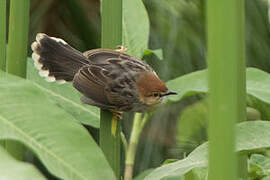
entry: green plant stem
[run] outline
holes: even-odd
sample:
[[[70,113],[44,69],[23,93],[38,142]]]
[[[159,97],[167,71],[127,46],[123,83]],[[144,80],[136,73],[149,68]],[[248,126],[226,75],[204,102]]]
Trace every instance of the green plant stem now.
[[[29,17],[30,7],[30,1],[28,0],[20,1],[14,0],[10,0],[10,7],[9,28],[8,44],[7,57],[7,72],[21,77],[26,77],[26,61],[27,56],[28,34]]]
[[[117,46],[122,44],[122,0],[103,0],[101,4],[101,9],[102,29],[101,44],[102,48],[106,48],[115,49]],[[114,136],[111,131],[112,127],[112,115],[110,112],[101,110],[100,127],[100,146],[104,153],[110,165],[114,171],[117,179],[120,179],[120,139],[121,125],[120,127],[121,119],[117,124],[116,130],[116,134]]]
[[[1,0],[0,3],[0,35],[0,70],[5,71],[6,55],[6,0]],[[0,146],[1,144],[4,148],[5,146],[5,140],[0,140]]]
[[[5,70],[6,54],[6,0],[1,0],[0,3],[0,70],[6,71]]]
[[[137,147],[140,135],[145,124],[148,119],[148,114],[145,114],[142,120],[142,114],[140,113],[136,113],[134,118],[133,123],[131,134],[128,147],[127,148],[125,164],[125,180],[132,180],[133,172],[133,168],[136,152]]]
[[[128,146],[127,140],[123,132],[121,132],[121,139],[124,149],[125,154],[127,154]]]
[[[10,5],[9,26],[8,47],[7,51],[6,70],[9,73],[25,78],[26,76],[26,64],[27,56],[28,34],[29,19],[30,5],[30,0],[19,1],[17,0],[10,0]],[[24,149],[23,145],[15,141],[6,140],[5,145],[6,150],[14,157],[20,160],[23,158]]]
[[[120,123],[121,119],[117,124],[117,127],[115,137],[111,132],[112,120],[112,116],[111,112],[103,110],[101,111],[100,122],[100,146],[108,161],[114,171],[117,178],[120,179],[120,134],[121,130]]]
[[[244,180],[247,172],[245,157],[240,157],[239,160],[240,164],[237,166],[237,157],[235,151],[235,123],[238,121],[243,121],[246,119],[245,114],[246,109],[245,104],[246,93],[245,84],[245,44],[244,21],[244,0],[228,0],[224,1],[208,0],[207,3],[208,40],[208,56],[209,76],[210,98],[210,108],[209,117],[210,121],[209,126],[209,139],[210,143],[209,154],[209,180],[237,180],[237,167],[241,167],[238,171],[238,176]]]

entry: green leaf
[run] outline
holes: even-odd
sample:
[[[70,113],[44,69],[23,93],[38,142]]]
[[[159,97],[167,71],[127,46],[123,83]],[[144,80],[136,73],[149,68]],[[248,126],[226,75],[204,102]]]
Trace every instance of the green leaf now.
[[[270,84],[270,78],[269,73],[265,72],[255,68],[248,68],[246,76],[247,82],[247,93],[266,103],[270,104],[270,90],[269,92]]]
[[[203,70],[185,75],[172,80],[166,83],[169,89],[178,93],[178,95],[170,96],[169,95],[169,100],[173,101],[177,101],[184,97],[189,96],[200,93],[205,93],[208,91],[207,70]],[[247,93],[257,98],[266,103],[270,104],[270,90],[269,92],[270,86],[270,77],[268,73],[255,68],[247,68],[246,74],[247,84]]]
[[[208,100],[207,98],[205,99],[200,101],[196,103],[185,108],[178,120],[177,123],[177,140],[179,151],[178,149],[178,154],[187,153],[191,152],[191,150],[192,150],[201,144],[207,141],[208,137],[207,137],[208,117],[209,112],[208,107]],[[246,111],[246,116],[248,121],[260,120],[261,119],[260,112],[256,109],[247,106]],[[269,105],[264,103],[259,103],[261,104],[270,106]],[[258,99],[252,98],[256,101]],[[262,118],[266,121],[267,119]],[[269,112],[269,108],[268,106],[268,110]]]
[[[250,95],[248,95],[247,98],[247,106],[251,107],[252,108],[256,110],[247,110],[247,116],[250,116],[246,118],[249,120],[256,119],[270,120],[270,113],[269,108],[270,110],[270,104],[268,104]],[[260,112],[255,112],[258,110]]]
[[[143,0],[123,0],[123,45],[128,48],[127,53],[138,58],[142,58],[143,55],[148,46],[149,30],[149,21],[148,17],[147,12],[142,1]]]
[[[115,179],[114,174],[100,149],[84,127],[70,115],[49,100],[48,96],[45,95],[46,92],[37,87],[33,82],[26,80],[0,72],[0,138],[5,139],[12,139],[20,141],[33,150],[37,156],[52,174],[62,179]]]
[[[253,176],[258,178],[258,176],[262,177],[267,176],[269,176],[268,179],[270,176],[270,158],[260,154],[252,154],[249,160],[250,171],[249,173],[253,175]]]
[[[149,49],[146,49],[144,52],[144,56],[152,55],[152,54],[156,55],[159,60],[162,60],[163,58],[163,53],[162,49],[157,49],[153,50]]]
[[[166,159],[162,164],[162,166],[168,164],[178,161],[178,159]]]
[[[47,82],[44,78],[40,77],[38,71],[34,66],[32,59],[28,58],[27,76],[27,80],[28,79],[34,82],[33,84],[47,95],[48,100],[49,99],[64,110],[71,115],[76,119],[82,123],[88,125],[98,128],[99,126],[99,108],[93,106],[85,105],[80,102],[80,98],[82,95],[74,88],[73,88],[71,83],[59,84],[52,82],[51,83]]]
[[[248,121],[250,122],[245,122],[238,124],[236,128],[237,134],[237,149],[236,147],[237,152],[242,152],[242,153],[251,151],[257,149],[270,147],[270,130],[269,132],[270,126],[270,121]],[[171,163],[157,168],[144,179],[149,180],[159,180],[166,177],[175,176],[179,176],[183,175],[191,170],[195,168],[202,167],[207,167],[207,155],[208,143],[204,143],[198,147],[185,158],[174,163]]]
[[[24,180],[45,180],[45,177],[32,165],[28,163],[21,162],[17,160],[16,160],[10,155],[1,147],[0,148],[0,160],[1,158],[0,165],[0,179],[17,180],[19,176],[20,178],[18,179]]]
[[[200,70],[202,71],[197,71],[177,78],[169,81],[166,84],[171,91],[174,91],[178,93],[177,95],[169,96],[168,97],[169,100],[173,101],[177,101],[187,96],[189,96],[200,93],[204,93],[208,91],[207,83],[207,70]]]

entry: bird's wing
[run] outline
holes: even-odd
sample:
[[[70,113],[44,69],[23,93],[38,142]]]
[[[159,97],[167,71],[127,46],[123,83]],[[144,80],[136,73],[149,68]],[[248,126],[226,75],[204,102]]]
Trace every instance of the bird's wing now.
[[[89,61],[90,63],[97,64],[110,64],[115,62],[118,63],[120,59],[122,65],[126,64],[125,68],[126,67],[131,69],[129,70],[133,70],[133,68],[138,69],[138,68],[144,71],[153,71],[153,70],[148,64],[141,60],[129,55],[115,50],[109,49],[95,49],[84,52],[83,54]]]
[[[116,106],[114,105],[120,106],[125,103],[125,97],[120,95],[122,94],[121,93],[117,91],[113,92],[111,87],[115,84],[113,79],[109,76],[110,72],[106,69],[101,66],[95,65],[85,65],[85,66],[81,68],[77,74],[75,76],[73,82],[73,86],[85,96],[88,98],[92,99],[94,101],[98,104],[102,104],[106,106]],[[121,87],[120,83],[119,84],[115,86],[119,86],[120,89]]]
[[[80,92],[87,97],[91,99],[100,103],[107,104],[109,104],[104,92],[105,90],[107,81],[103,75],[103,69],[97,66],[93,65],[85,65],[77,72],[73,80],[73,86]]]
[[[130,56],[126,54],[122,53],[120,53],[117,51],[110,49],[95,49],[84,52],[83,55],[92,63],[99,64],[106,63],[107,60],[113,58],[119,58],[121,55],[121,58],[126,59],[130,58]]]

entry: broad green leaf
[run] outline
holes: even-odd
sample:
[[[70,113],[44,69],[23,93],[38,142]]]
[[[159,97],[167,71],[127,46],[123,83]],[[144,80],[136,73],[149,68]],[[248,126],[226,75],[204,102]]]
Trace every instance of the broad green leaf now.
[[[203,144],[197,148],[186,158],[178,161],[174,163],[171,163],[167,165],[162,166],[157,168],[144,179],[149,180],[158,180],[162,179],[166,177],[180,176],[183,175],[188,172],[194,168],[201,167],[205,167],[207,163],[207,144]]]
[[[82,95],[74,88],[73,88],[71,83],[59,84],[58,84],[54,82],[48,82],[43,78],[39,76],[38,70],[34,67],[32,59],[28,58],[27,77],[30,80],[34,82],[33,84],[47,95],[48,99],[49,99],[75,118],[76,119],[82,123],[88,125],[98,128],[99,126],[99,108],[96,107],[83,104],[79,101]]]
[[[28,163],[21,162],[17,160],[16,160],[10,155],[0,146],[0,179],[16,180],[20,179],[21,180],[45,180],[45,177],[32,165]]]
[[[251,120],[257,119],[270,120],[270,113],[269,108],[270,110],[270,104],[268,104],[250,95],[248,95],[247,98],[247,106],[254,108],[252,109],[248,109],[246,114],[250,116],[246,118],[248,119]],[[260,112],[256,112],[257,109]]]
[[[267,175],[269,179],[270,177],[270,158],[260,154],[252,154],[249,160],[249,172],[250,176],[254,178],[254,179],[260,177],[261,180],[264,176],[265,179]]]
[[[22,79],[0,72],[0,139],[13,139],[21,142],[34,151],[37,156],[52,174],[62,179],[115,179],[114,174],[100,149],[84,127],[74,118],[49,100],[48,96],[45,95],[47,91],[43,91],[32,82],[27,80]]]
[[[237,138],[237,149],[236,147],[237,152],[242,152],[242,153],[251,151],[257,149],[270,147],[270,121],[250,121],[241,123],[236,126]],[[207,167],[207,155],[208,143],[204,143],[198,147],[185,158],[174,163],[171,163],[157,168],[152,172],[144,179],[149,180],[159,180],[166,177],[175,176],[179,176],[183,175],[191,170],[195,168],[202,167]]]
[[[169,96],[168,97],[169,100],[173,101],[177,101],[184,97],[189,96],[200,93],[204,93],[207,92],[208,89],[207,84],[207,70],[200,70],[202,71],[198,71],[185,75],[169,81],[166,84],[170,90],[174,91],[178,93],[177,95]]]
[[[169,100],[173,101],[177,101],[184,97],[192,95],[199,93],[205,93],[208,91],[207,80],[207,70],[201,70],[203,71],[199,71],[192,73],[188,74],[170,81],[168,82],[167,83],[168,88],[174,91],[178,92],[178,95],[173,96],[169,96]],[[266,103],[270,104],[270,78],[269,74],[265,72],[255,68],[247,68],[246,76],[247,82],[247,93],[257,98]]]
[[[270,104],[270,90],[269,92],[270,86],[270,77],[269,73],[265,72],[255,68],[248,68],[246,76],[247,80],[247,93],[257,98],[266,103]]]
[[[168,164],[178,161],[178,159],[166,159],[162,164],[162,166]]]
[[[149,21],[148,17],[147,12],[142,1],[143,0],[123,0],[123,45],[128,48],[127,53],[138,58],[142,58],[143,55],[148,46],[149,30]]]
[[[201,144],[207,141],[208,113],[209,115],[208,104],[208,100],[207,98],[205,99],[200,101],[196,103],[185,108],[178,120],[177,123],[177,141],[179,149],[178,153],[182,154],[183,153],[188,153],[195,148]],[[246,110],[246,116],[248,121],[254,120],[258,120],[262,119],[259,111],[258,110],[251,107],[247,107]],[[257,99],[253,97],[254,101],[259,105],[263,105],[268,107],[268,112],[269,110],[269,105],[264,103],[259,103]],[[267,118],[262,118],[265,120],[267,120]]]

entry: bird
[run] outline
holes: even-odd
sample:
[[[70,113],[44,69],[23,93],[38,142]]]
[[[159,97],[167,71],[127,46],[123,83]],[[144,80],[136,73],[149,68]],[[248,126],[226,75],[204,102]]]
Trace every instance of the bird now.
[[[32,57],[35,66],[39,71],[40,76],[45,77],[46,81],[51,82],[56,82],[60,84],[68,82],[71,82],[74,88],[78,90],[82,95],[81,99],[82,103],[98,107],[110,111],[121,119],[121,112],[145,112],[150,110],[165,101],[167,96],[177,94],[177,93],[169,90],[164,82],[160,79],[155,71],[145,62],[133,56],[128,55],[124,52],[128,49],[122,46],[118,49],[95,49],[89,50],[83,53],[70,46],[69,44],[62,39],[54,37],[51,37],[44,33],[39,33],[36,35],[36,39],[31,45],[32,52]]]

